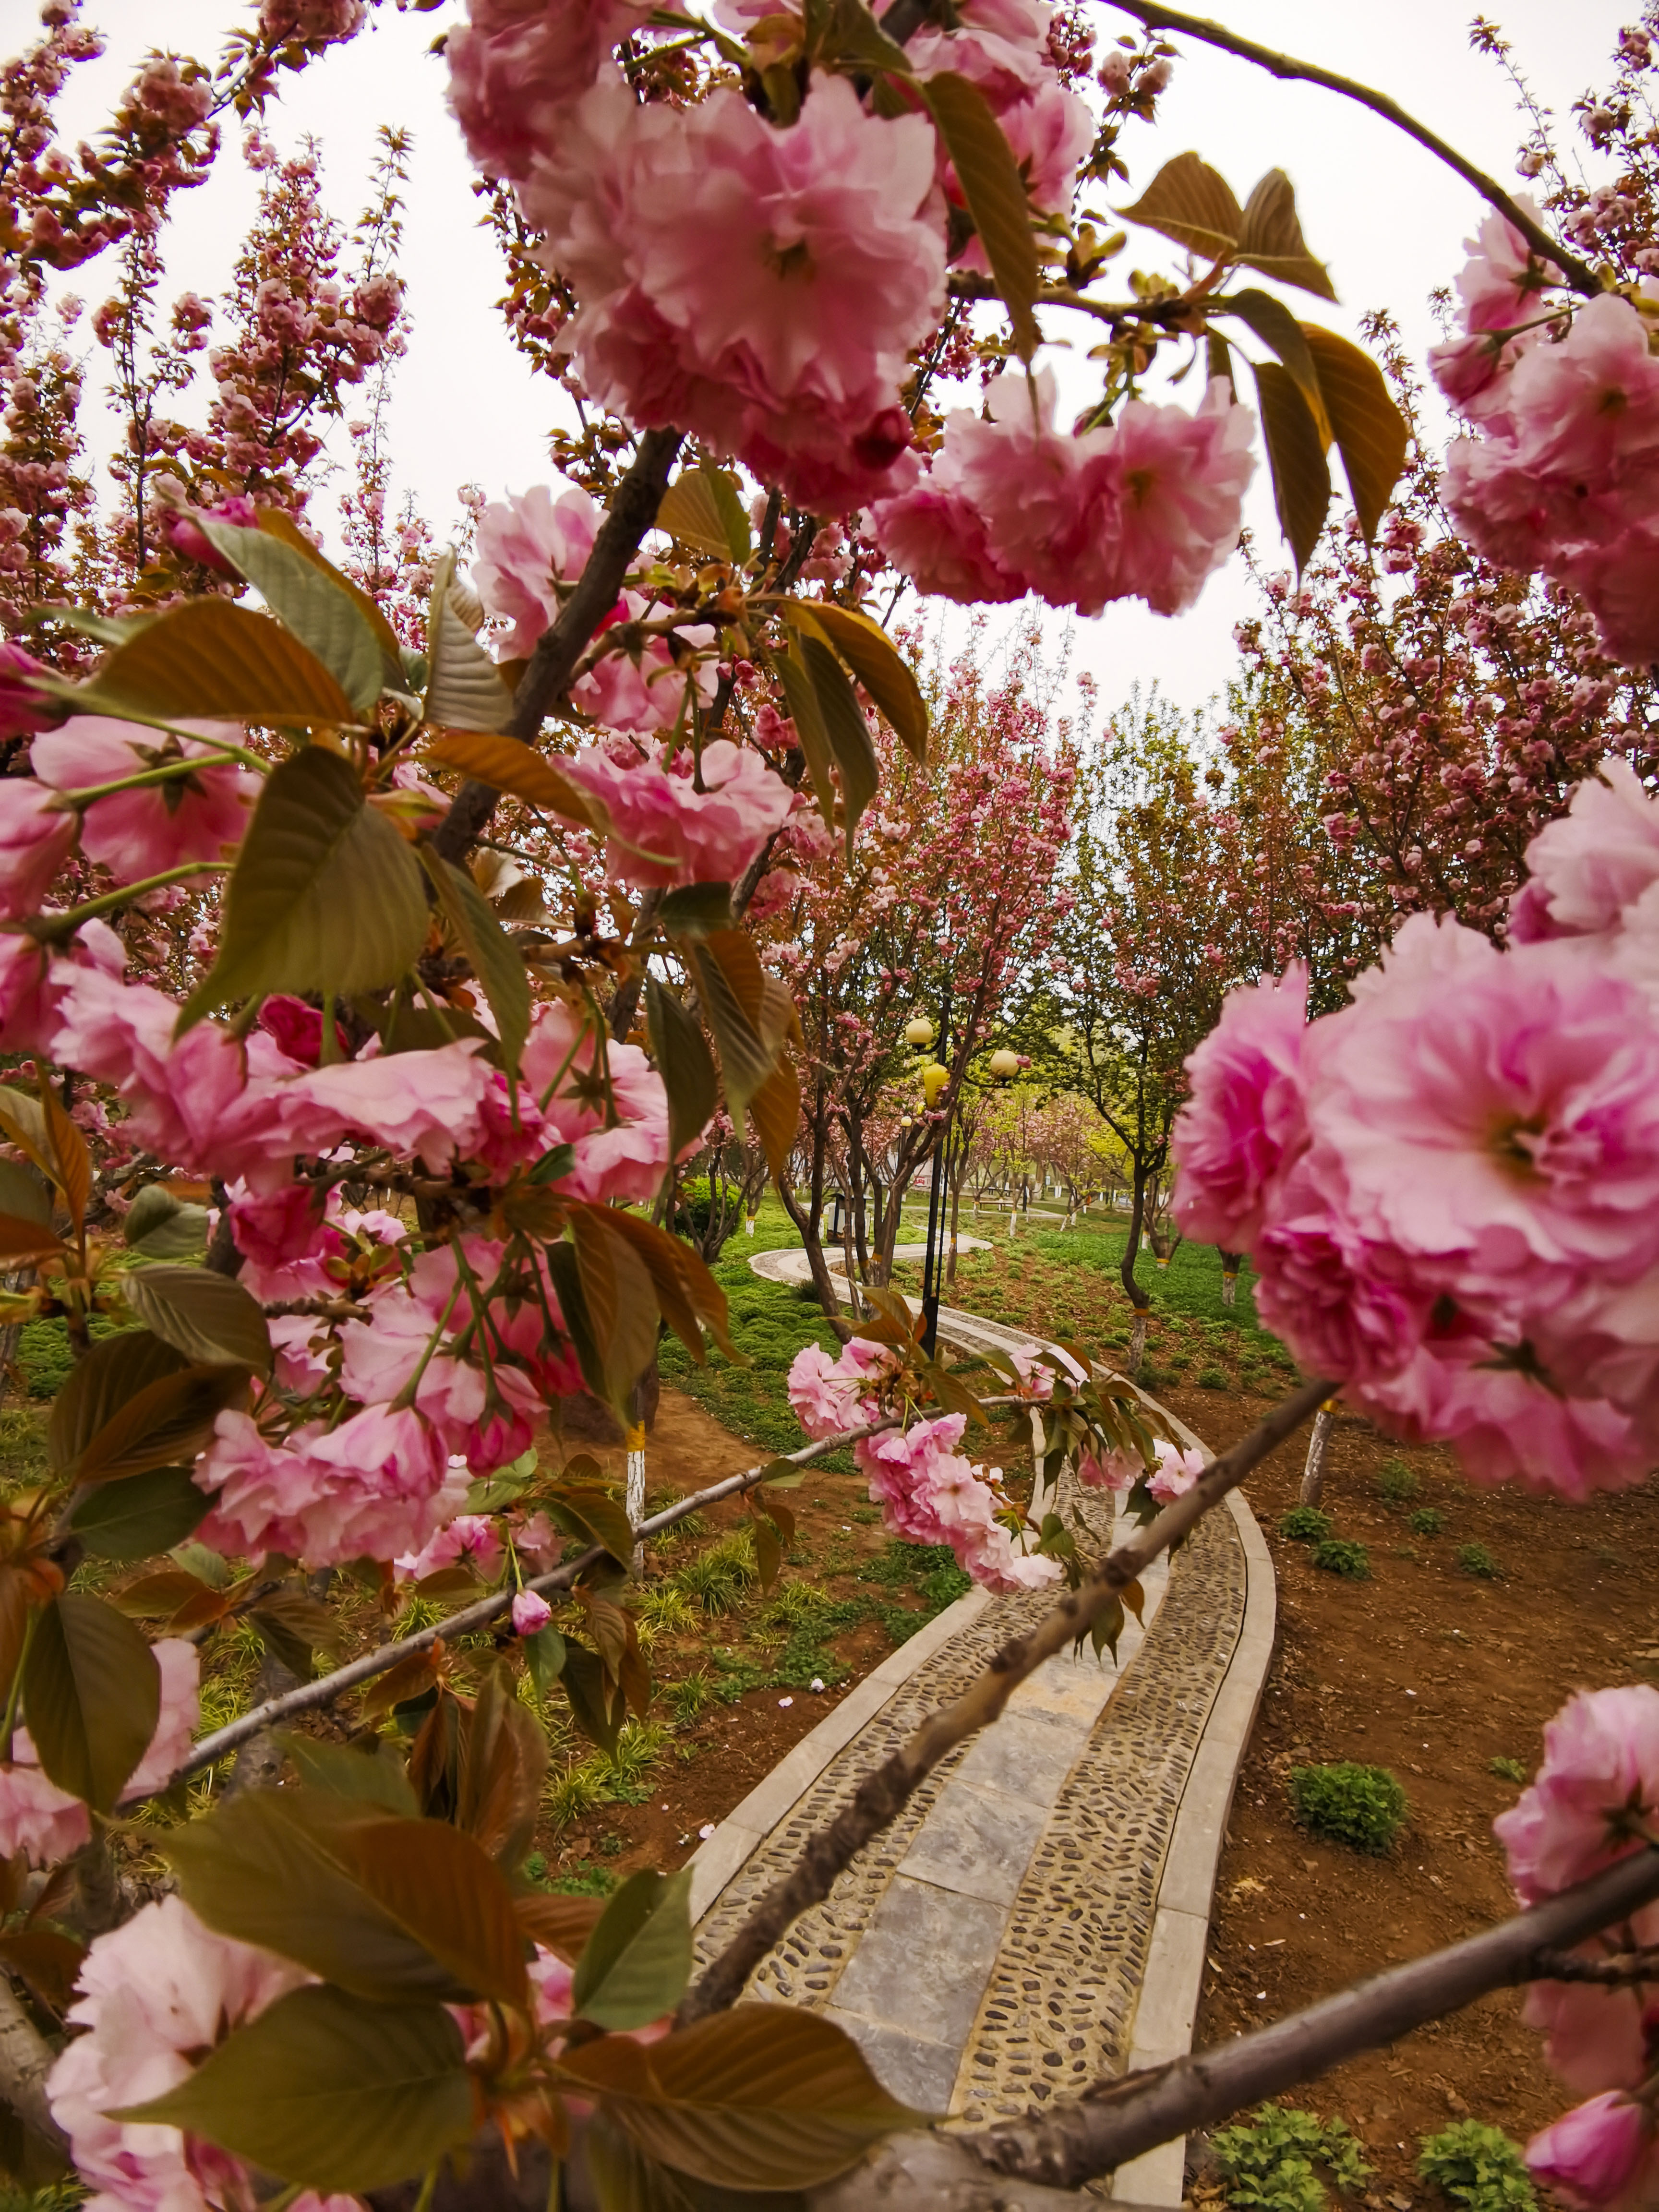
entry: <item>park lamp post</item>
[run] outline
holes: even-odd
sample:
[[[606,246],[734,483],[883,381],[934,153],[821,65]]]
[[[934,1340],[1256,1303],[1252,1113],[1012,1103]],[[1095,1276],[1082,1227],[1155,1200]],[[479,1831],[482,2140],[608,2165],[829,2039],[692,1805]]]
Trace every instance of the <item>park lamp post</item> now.
[[[922,1348],[929,1358],[936,1355],[943,1260],[942,1237],[945,1197],[947,1189],[952,1111],[947,1109],[944,1125],[939,1133],[933,1158],[922,1291]],[[921,1079],[926,1110],[933,1114],[950,1083],[950,1069],[937,1059],[921,1068]],[[905,1024],[904,1041],[919,1051],[926,1051],[934,1041],[933,1024],[920,1014]],[[999,1082],[1005,1082],[1019,1071],[1019,1056],[1004,1048],[990,1056],[989,1071]],[[949,998],[947,994],[941,1050],[948,1050]]]

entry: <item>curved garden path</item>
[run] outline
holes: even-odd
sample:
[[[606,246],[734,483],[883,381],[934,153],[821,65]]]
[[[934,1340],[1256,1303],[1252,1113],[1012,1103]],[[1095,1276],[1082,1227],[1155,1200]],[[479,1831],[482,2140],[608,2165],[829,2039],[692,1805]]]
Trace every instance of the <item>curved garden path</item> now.
[[[1231,1796],[1273,1648],[1275,1607],[1273,1571],[1249,1506],[1236,1493],[1146,1580],[1145,1626],[1128,1622],[1115,1659],[1056,1657],[1015,1692],[1003,1718],[952,1753],[753,1974],[749,1996],[822,2008],[856,2038],[887,2087],[918,2107],[977,2125],[1031,2111],[1100,2075],[1161,2063],[1190,2047],[1216,1868]],[[1047,1608],[1039,1593],[997,1599],[976,1589],[934,1619],[855,1688],[724,1821],[693,1858],[699,1955],[716,1954],[757,1897],[793,1865],[802,1844],[929,1712],[967,1686],[998,1645]],[[1152,2207],[1182,2202],[1183,2146],[1177,2142],[1120,2170],[1116,2199]],[[965,1349],[1030,1347],[1029,1336],[951,1308],[940,1309],[940,1335]],[[1066,1474],[1060,1502],[1103,1547],[1110,1543],[1115,1499],[1075,1485]],[[805,1280],[805,1254],[787,1249],[754,1255],[755,1272],[775,1281]]]

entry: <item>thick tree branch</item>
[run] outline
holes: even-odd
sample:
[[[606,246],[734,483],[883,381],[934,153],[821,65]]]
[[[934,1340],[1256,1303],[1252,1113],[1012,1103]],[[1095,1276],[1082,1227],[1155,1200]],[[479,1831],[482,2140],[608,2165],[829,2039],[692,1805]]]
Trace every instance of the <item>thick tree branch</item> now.
[[[1036,2121],[1011,2124],[966,2139],[969,2148],[999,2173],[1059,2187],[1076,2187],[1154,2147],[1320,2075],[1363,2051],[1382,2045],[1492,1991],[1545,1977],[1552,1957],[1659,1898],[1659,1850],[1644,1850],[1561,1895],[1462,1942],[1399,1966],[1260,2031],[1164,2066],[1121,2078]]]
[[[33,2025],[9,1983],[0,1975],[0,2099],[11,2108],[27,2131],[65,2163],[69,2162],[68,2141],[53,2119],[46,2094],[46,2081],[57,2056]]]
[[[518,686],[507,733],[533,744],[538,737],[545,714],[567,689],[581,654],[617,601],[627,571],[654,520],[681,442],[681,434],[672,428],[649,431],[641,438],[635,460],[618,484],[583,572],[551,627],[542,635]],[[468,778],[430,841],[442,857],[459,864],[489,820],[500,794],[489,784]]]
[[[1153,31],[1166,30],[1187,35],[1251,63],[1281,80],[1311,82],[1356,102],[1386,120],[1442,161],[1502,213],[1538,254],[1561,268],[1573,289],[1586,297],[1595,297],[1603,289],[1590,266],[1565,249],[1494,179],[1399,106],[1391,97],[1317,64],[1304,62],[1240,36],[1214,21],[1135,0],[1112,0],[1112,3]]]
[[[748,1919],[685,1996],[678,2016],[681,2026],[728,2007],[738,1999],[750,1973],[801,1913],[822,1900],[855,1854],[890,1821],[928,1772],[957,1745],[1000,1716],[1013,1690],[1045,1661],[1079,1638],[1106,1607],[1311,1414],[1335,1386],[1316,1380],[1302,1386],[1239,1443],[1215,1460],[1194,1487],[1169,1505],[1132,1540],[1114,1550],[1028,1634],[1004,1644],[976,1681],[954,1704],[931,1716],[902,1747],[865,1779],[830,1825],[810,1838],[793,1871],[760,1898]]]

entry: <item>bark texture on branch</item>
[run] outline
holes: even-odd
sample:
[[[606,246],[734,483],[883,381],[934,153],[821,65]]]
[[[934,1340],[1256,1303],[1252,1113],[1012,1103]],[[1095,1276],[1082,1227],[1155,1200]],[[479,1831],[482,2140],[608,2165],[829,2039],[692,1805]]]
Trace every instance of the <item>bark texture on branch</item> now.
[[[0,1974],[0,2098],[14,2112],[27,2130],[47,2150],[67,2164],[69,2142],[52,2117],[46,2094],[46,2082],[56,2056],[33,2026],[9,1982]]]
[[[545,714],[568,688],[582,653],[617,599],[624,577],[657,514],[681,441],[681,433],[671,428],[648,431],[641,437],[634,461],[619,483],[582,574],[551,627],[540,637],[515,693],[507,733],[532,744],[538,740]],[[490,819],[500,794],[489,784],[468,778],[430,842],[442,857],[459,865]]]
[[[1570,1891],[1476,1936],[1388,1972],[1261,2030],[1166,2065],[1117,2080],[1036,2121],[1011,2124],[964,2140],[971,2152],[1003,2175],[1064,2189],[1079,2186],[1153,2148],[1320,2075],[1364,2051],[1385,2045],[1496,1990],[1540,1978],[1553,1951],[1571,1947],[1659,1898],[1659,1850],[1644,1850]]]
[[[830,1825],[810,1838],[793,1871],[762,1896],[748,1919],[684,1999],[677,2020],[683,2026],[735,2003],[753,1970],[802,1912],[821,1901],[858,1851],[892,1820],[927,1773],[957,1744],[1000,1716],[1013,1690],[1043,1662],[1082,1636],[1114,1598],[1183,1535],[1314,1411],[1333,1385],[1318,1380],[1304,1384],[1243,1440],[1213,1462],[1194,1488],[1169,1505],[1143,1531],[1112,1552],[1029,1633],[1004,1645],[961,1698],[929,1717],[902,1747],[866,1778]]]

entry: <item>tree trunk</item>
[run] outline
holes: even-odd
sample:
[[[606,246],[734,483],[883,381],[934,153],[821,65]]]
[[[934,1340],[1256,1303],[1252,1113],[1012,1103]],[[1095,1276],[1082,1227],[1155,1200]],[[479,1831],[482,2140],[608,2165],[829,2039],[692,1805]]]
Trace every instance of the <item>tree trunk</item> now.
[[[785,1185],[779,1183],[780,1197],[791,1220],[800,1235],[808,1261],[811,1281],[826,1318],[843,1342],[854,1333],[841,1316],[840,1301],[826,1262],[819,1232],[818,1209],[803,1208]]]
[[[945,1280],[949,1285],[954,1286],[957,1275],[961,1184],[959,1179],[952,1190],[949,1231],[947,1259]]]
[[[1311,1428],[1298,1496],[1301,1504],[1317,1506],[1322,1499],[1329,1443],[1334,1420],[1334,1402],[1327,1402],[1318,1412]]]
[[[1144,1357],[1150,1296],[1136,1278],[1135,1268],[1145,1220],[1147,1175],[1139,1161],[1134,1166],[1130,1218],[1120,1267],[1120,1279],[1133,1310],[1129,1366],[1131,1378],[1138,1376]]]

